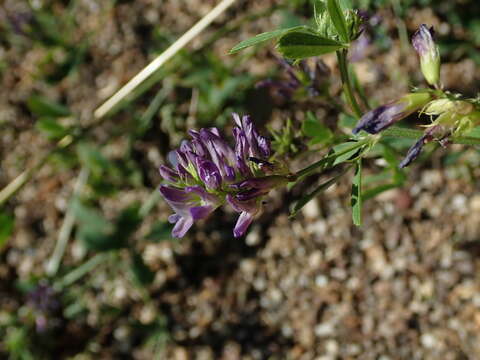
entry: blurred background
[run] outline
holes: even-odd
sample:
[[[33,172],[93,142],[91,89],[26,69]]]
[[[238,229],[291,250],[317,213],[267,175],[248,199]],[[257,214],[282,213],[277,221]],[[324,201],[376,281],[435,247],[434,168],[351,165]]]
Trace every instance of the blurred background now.
[[[289,96],[280,95],[275,87],[257,85],[270,79],[281,82],[289,77],[271,44],[228,56],[228,50],[240,41],[261,32],[308,22],[313,13],[309,0],[272,1],[239,0],[107,116],[97,120],[93,111],[215,6],[214,0],[1,0],[0,9],[0,189],[22,176],[26,184],[0,204],[0,358],[27,359],[480,359],[480,193],[479,149],[457,145],[433,151],[402,173],[395,165],[412,141],[392,141],[392,164],[370,159],[365,163],[366,183],[379,196],[365,202],[363,227],[352,226],[349,204],[350,182],[345,179],[308,204],[296,218],[290,220],[288,204],[302,194],[302,188],[275,192],[245,238],[233,239],[232,230],[237,215],[227,210],[218,211],[206,222],[196,224],[183,240],[171,239],[167,217],[172,211],[156,192],[161,180],[157,168],[193,127],[218,126],[230,135],[232,111],[251,114],[265,135],[268,128],[278,135],[275,147],[296,169],[327,152],[334,131],[350,131],[352,118],[341,112],[341,86],[335,56],[323,56],[313,85],[315,94],[302,88]],[[408,42],[412,34],[421,23],[434,25],[443,58],[442,79],[447,89],[475,97],[480,79],[480,3],[476,0],[358,0],[351,3],[368,15],[367,27],[349,55],[368,102],[378,106],[423,83],[416,55]],[[305,144],[314,142],[320,152],[304,155]],[[303,184],[303,189],[319,180],[317,175]]]

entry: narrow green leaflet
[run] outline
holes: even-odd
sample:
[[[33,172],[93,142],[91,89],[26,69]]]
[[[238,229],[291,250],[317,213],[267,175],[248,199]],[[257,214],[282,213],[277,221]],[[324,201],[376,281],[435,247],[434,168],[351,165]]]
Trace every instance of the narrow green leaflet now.
[[[4,248],[3,247],[7,242],[11,236],[14,228],[14,217],[6,213],[0,211],[0,249]]]
[[[357,161],[355,173],[353,180],[351,195],[352,217],[354,225],[360,226],[362,222],[361,216],[362,200],[362,170],[362,162],[361,158]]]
[[[55,102],[45,97],[38,95],[32,95],[27,102],[27,106],[34,115],[41,116],[59,117],[63,117],[71,115],[71,113],[69,109],[63,105]]]
[[[362,194],[362,201],[366,201],[373,198],[386,191],[399,187],[400,185],[395,183],[391,183],[389,184],[385,184],[379,185],[373,188],[366,191]]]
[[[341,40],[345,43],[349,43],[349,34],[345,17],[343,12],[337,0],[327,0],[327,9],[333,23],[339,35]]]
[[[298,211],[302,209],[307,203],[334,184],[347,172],[350,167],[346,167],[342,172],[325,182],[321,184],[312,192],[303,197],[296,202],[291,212],[290,217],[293,217],[297,215]]]
[[[304,26],[296,26],[290,28],[280,29],[269,32],[262,33],[241,42],[232,48],[229,52],[231,54],[238,52],[248,47],[265,42],[272,39],[283,36],[289,32],[307,28]]]
[[[337,156],[333,162],[333,166],[334,166],[349,160],[352,160],[361,153],[361,148],[352,146],[357,144],[349,142],[346,142],[346,143],[339,144],[333,147],[333,149],[334,153],[338,155]]]
[[[77,145],[77,153],[79,157],[81,163],[89,169],[95,175],[100,175],[111,167],[111,163],[101,152],[97,147],[90,143],[82,142]]]
[[[155,277],[155,273],[145,264],[142,257],[138,253],[132,254],[132,259],[131,270],[135,280],[141,285],[146,286],[152,283]]]
[[[55,118],[49,117],[42,117],[37,121],[35,125],[38,130],[44,134],[47,138],[51,140],[58,139],[68,134],[68,129],[63,126],[57,122]]]
[[[312,112],[308,112],[306,120],[302,123],[302,132],[307,136],[312,138],[309,143],[312,145],[320,143],[326,143],[332,139],[333,135],[330,129],[320,122],[315,116]]]
[[[334,40],[329,39],[316,35],[304,32],[290,32],[281,37],[278,43],[278,49],[283,56],[290,59],[301,59],[309,57],[318,56],[333,52],[334,52],[345,47],[344,45]]]

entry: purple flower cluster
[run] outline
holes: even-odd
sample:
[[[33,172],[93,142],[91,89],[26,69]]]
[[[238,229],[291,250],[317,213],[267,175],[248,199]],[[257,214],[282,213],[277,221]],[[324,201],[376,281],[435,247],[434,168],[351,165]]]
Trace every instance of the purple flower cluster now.
[[[244,234],[256,215],[262,210],[262,199],[272,188],[287,183],[287,177],[279,174],[275,170],[275,166],[268,161],[271,154],[270,142],[257,132],[250,117],[233,114],[235,125],[233,132],[235,143],[234,149],[223,139],[217,128],[204,128],[199,131],[189,130],[192,140],[182,142],[180,148],[168,154],[171,167],[163,165],[159,168],[161,176],[170,184],[160,186],[160,192],[175,212],[168,220],[172,223],[176,223],[171,234],[175,237],[183,237],[196,220],[205,219],[218,207],[227,202],[240,214],[233,232],[235,237],[239,237]]]

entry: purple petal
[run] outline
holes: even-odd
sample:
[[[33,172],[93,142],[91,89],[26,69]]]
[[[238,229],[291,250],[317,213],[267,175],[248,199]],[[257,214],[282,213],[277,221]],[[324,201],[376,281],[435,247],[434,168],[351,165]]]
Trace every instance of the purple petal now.
[[[184,152],[180,150],[176,150],[176,151],[169,153],[169,159],[172,165],[176,167],[180,165],[184,167],[185,168],[187,168],[189,164],[189,160]]]
[[[193,224],[193,218],[189,217],[190,218],[181,217],[176,223],[172,231],[172,236],[178,238],[179,238],[183,237]]]
[[[252,222],[254,218],[255,217],[251,214],[247,212],[242,212],[239,217],[233,231],[234,237],[238,238],[239,237],[243,236]]]
[[[234,181],[236,177],[235,171],[234,168],[225,164],[224,168],[224,172],[226,180],[229,181]]]
[[[359,131],[363,130],[371,134],[376,134],[382,130],[390,126],[401,119],[410,114],[404,111],[407,105],[407,104],[403,102],[395,102],[385,105],[383,105],[377,108],[370,111],[364,115],[362,117],[357,125],[352,132],[356,135]]]
[[[193,177],[191,175],[182,165],[178,164],[177,169],[176,167],[177,173],[178,173],[180,178],[183,182],[188,183],[192,181],[193,179]]]
[[[185,192],[199,196],[203,202],[213,206],[216,208],[217,207],[221,204],[221,200],[216,196],[207,192],[205,189],[199,186],[191,186],[184,188]]]
[[[247,201],[255,199],[268,193],[268,190],[264,189],[259,189],[254,188],[240,192],[236,194],[236,198],[240,201]]]
[[[267,158],[270,157],[271,150],[271,146],[270,141],[266,138],[262,136],[258,136],[257,140],[258,142],[258,147],[263,158]]]
[[[400,164],[399,166],[401,169],[408,166],[409,165],[419,156],[422,151],[423,147],[424,146],[429,135],[424,135],[408,150],[407,154]]]
[[[242,124],[241,119],[239,115],[240,114],[234,113],[232,113],[232,116],[236,125],[240,128],[242,127]]]
[[[235,153],[224,140],[209,129],[202,129],[200,132],[201,139],[207,150],[210,155],[211,159],[220,170],[223,171],[225,163],[233,164],[235,160]]]
[[[171,187],[170,186],[160,185],[159,189],[162,195],[167,201],[172,202],[181,203],[191,201],[191,195],[180,189]]]
[[[181,217],[181,216],[177,214],[173,214],[168,217],[168,222],[172,224],[176,223]]]
[[[165,180],[174,183],[178,182],[180,179],[178,173],[167,166],[163,165],[161,165],[159,169],[160,174],[164,179]]]
[[[433,38],[434,33],[433,31],[433,27],[429,28],[426,24],[422,24],[412,37],[412,44],[417,52],[421,57],[426,56],[430,52],[435,51],[435,44]]]
[[[190,213],[193,219],[196,220],[204,219],[208,217],[213,211],[214,210],[212,206],[208,205],[204,206],[200,206],[194,207],[190,209]]]
[[[220,133],[218,129],[219,128],[214,127],[210,127],[212,128],[209,128],[210,132],[219,137],[221,137]]]
[[[248,188],[252,188],[265,190],[269,190],[273,188],[287,183],[288,180],[284,176],[272,175],[273,176],[268,176],[249,179],[240,182],[235,184],[229,185],[233,188],[237,189]]]
[[[253,214],[255,214],[260,211],[261,205],[258,201],[255,200],[251,201],[240,201],[230,194],[229,193],[226,197],[227,202],[229,203],[236,212],[249,212]]]
[[[173,167],[177,167],[177,166],[179,163],[177,151],[170,151],[167,156],[167,158],[169,162]]]
[[[212,161],[200,159],[197,159],[197,170],[200,177],[207,187],[211,189],[215,189],[219,188],[222,182],[222,177],[218,168]]]

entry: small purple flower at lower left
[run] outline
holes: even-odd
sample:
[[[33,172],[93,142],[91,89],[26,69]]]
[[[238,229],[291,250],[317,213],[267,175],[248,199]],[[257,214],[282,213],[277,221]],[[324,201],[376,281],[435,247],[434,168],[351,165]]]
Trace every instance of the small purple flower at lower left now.
[[[271,148],[269,140],[259,134],[250,117],[233,114],[235,125],[233,132],[235,143],[234,147],[230,147],[216,128],[206,128],[199,131],[189,130],[192,140],[182,142],[180,148],[170,153],[169,158],[172,167],[162,165],[159,170],[161,175],[168,184],[160,186],[160,192],[175,213],[169,217],[169,221],[175,225],[172,231],[173,237],[183,237],[191,227],[195,221],[207,218],[212,212],[225,203],[230,204],[234,210],[240,214],[233,232],[235,237],[242,236],[255,217],[261,212],[263,204],[263,197],[269,193],[271,189],[286,184],[288,180],[288,170],[283,166],[277,166],[269,161],[271,156]]]
[[[28,293],[27,298],[27,304],[31,307],[34,312],[35,323],[37,332],[42,333],[53,327],[58,321],[58,311],[61,310],[61,305],[58,294],[51,286],[44,282],[40,282],[33,290]]]

